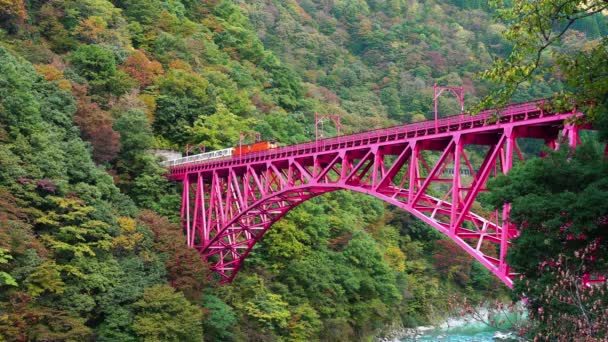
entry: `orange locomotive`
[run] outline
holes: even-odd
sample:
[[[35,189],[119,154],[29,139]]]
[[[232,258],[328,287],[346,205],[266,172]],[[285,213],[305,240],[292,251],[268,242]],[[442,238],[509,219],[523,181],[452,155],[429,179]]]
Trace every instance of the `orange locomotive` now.
[[[277,142],[270,140],[258,142],[251,144],[234,147],[232,153],[233,156],[243,155],[249,153],[265,151],[271,149],[277,148]]]

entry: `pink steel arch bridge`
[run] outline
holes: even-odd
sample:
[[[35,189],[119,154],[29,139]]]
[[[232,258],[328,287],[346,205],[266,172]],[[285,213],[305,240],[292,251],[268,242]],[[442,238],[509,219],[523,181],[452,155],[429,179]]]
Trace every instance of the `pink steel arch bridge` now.
[[[474,205],[478,195],[484,191],[487,180],[511,169],[515,160],[524,160],[517,143],[518,138],[539,138],[554,149],[563,141],[574,147],[579,142],[578,131],[590,127],[565,124],[565,120],[582,114],[575,111],[560,113],[544,110],[544,100],[510,105],[499,110],[488,110],[474,116],[462,114],[439,119],[369,131],[283,147],[262,152],[171,166],[168,178],[184,183],[181,218],[189,246],[197,249],[224,283],[232,280],[255,244],[273,224],[289,211],[305,201],[325,193],[338,190],[349,190],[372,195],[409,212],[451,239],[510,287],[516,274],[505,261],[510,240],[518,235],[518,228],[509,222],[509,203],[500,211],[489,213]],[[444,172],[447,167],[456,170],[468,169],[470,176],[462,172]],[[484,158],[469,158],[471,148]]]

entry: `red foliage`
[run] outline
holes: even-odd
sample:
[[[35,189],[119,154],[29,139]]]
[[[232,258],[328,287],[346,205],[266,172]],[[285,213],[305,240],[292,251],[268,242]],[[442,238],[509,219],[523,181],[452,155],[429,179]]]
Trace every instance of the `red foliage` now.
[[[433,257],[433,263],[437,269],[441,274],[453,279],[462,285],[466,285],[469,279],[469,275],[472,261],[472,257],[465,252],[455,243],[449,240],[438,240],[436,243],[436,248]]]
[[[119,133],[113,130],[113,117],[110,113],[101,109],[97,103],[93,102],[90,97],[86,95],[86,87],[78,85],[73,85],[73,93],[77,100],[77,111],[74,117],[74,121],[81,128],[81,136],[92,144],[94,150],[93,155],[94,160],[99,163],[107,162],[113,160],[118,154],[120,147],[119,141],[120,137]]]
[[[4,307],[2,320],[0,320],[0,336],[10,341],[30,341],[34,340],[43,341],[84,341],[91,340],[92,334],[91,329],[85,326],[82,319],[71,313],[41,306],[33,305],[36,299],[24,292],[14,292],[9,296],[9,300]]]
[[[26,217],[25,213],[18,207],[17,200],[8,190],[0,188],[0,223],[4,223],[8,220],[16,220],[25,219]]]
[[[309,97],[310,96],[311,96],[319,98],[326,102],[334,104],[339,104],[340,100],[336,93],[335,93],[327,88],[320,86],[313,89],[308,92]]]
[[[431,62],[434,67],[434,69],[438,70],[440,72],[444,72],[446,68],[447,64],[447,62],[445,58],[438,52],[432,51],[428,53]]]
[[[21,255],[33,248],[40,257],[44,257],[49,253],[39,239],[36,239],[30,225],[27,222],[31,222],[32,218],[39,214],[36,210],[26,207],[26,204],[12,195],[10,191],[0,188],[0,247],[8,249],[13,257]]]
[[[574,258],[560,254],[557,259],[544,263],[540,269],[541,273],[549,273],[554,280],[549,284],[537,282],[526,281],[526,290],[520,294],[537,293],[533,301],[528,302],[530,316],[533,322],[540,323],[535,330],[536,335],[534,340],[569,341],[604,341],[608,333],[608,283],[605,277],[599,274],[584,273],[581,277],[580,273],[591,269],[595,261],[590,261],[588,257],[598,252],[598,240],[595,240],[574,252]]]
[[[201,295],[203,287],[208,281],[206,280],[209,274],[209,269],[195,249],[188,248],[186,244],[185,237],[178,226],[169,222],[168,219],[148,210],[140,212],[138,219],[139,223],[145,225],[154,233],[155,247],[158,251],[167,255],[165,265],[171,285],[175,288],[183,292],[188,297],[192,299],[197,299]]]
[[[50,179],[40,179],[42,180],[38,180],[37,183],[38,188],[51,193],[55,193],[57,189],[57,187],[54,181]]]
[[[273,110],[274,106],[273,104],[266,99],[262,98],[259,94],[254,94],[251,98],[251,100],[255,107],[259,110],[264,113],[269,113]]]
[[[164,73],[162,66],[159,62],[150,60],[142,50],[135,50],[133,54],[128,58],[120,68],[126,72],[139,82],[141,88],[144,88],[153,82],[154,78]]]

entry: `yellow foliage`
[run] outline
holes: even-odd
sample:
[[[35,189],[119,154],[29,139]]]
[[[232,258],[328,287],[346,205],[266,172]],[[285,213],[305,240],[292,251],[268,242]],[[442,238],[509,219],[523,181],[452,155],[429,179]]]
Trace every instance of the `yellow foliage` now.
[[[312,19],[308,13],[302,8],[296,0],[289,0],[287,5],[297,12],[304,21],[308,21],[312,20]]]
[[[412,122],[417,122],[426,120],[426,116],[425,118],[424,114],[419,113],[412,115]]]
[[[58,83],[59,88],[66,91],[70,91],[72,89],[72,85],[71,82],[65,79],[61,79],[63,80],[59,80]]]
[[[132,233],[136,231],[136,222],[134,219],[127,217],[118,217],[117,221],[123,232],[124,233]]]
[[[18,17],[20,19],[26,19],[26,13],[25,4],[23,0],[0,0],[0,13],[4,13]]]
[[[207,18],[203,19],[202,23],[205,27],[214,32],[219,33],[224,31],[224,28],[216,19],[212,18]]]
[[[64,75],[62,70],[60,70],[54,66],[50,64],[38,64],[40,65],[35,65],[36,70],[41,74],[44,76],[47,81],[55,81],[63,78]]]
[[[146,108],[145,112],[149,122],[151,124],[155,121],[156,99],[154,95],[148,94],[141,94],[140,93],[139,98],[144,104]]]
[[[70,81],[66,80],[64,77],[64,72],[51,64],[42,64],[38,65],[35,65],[36,70],[42,75],[44,76],[47,81],[55,81],[61,89],[68,91],[72,90],[71,89],[71,85]]]
[[[143,239],[143,235],[137,231],[137,224],[135,220],[131,218],[125,217],[119,217],[117,220],[120,227],[122,231],[120,235],[114,238],[112,244],[114,248],[130,251],[135,249],[135,248]]]
[[[103,17],[96,16],[91,16],[86,19],[81,19],[77,28],[76,26],[75,32],[78,36],[91,43],[98,43],[103,41],[104,35],[107,28],[107,24]]]
[[[368,37],[372,32],[373,31],[372,24],[371,20],[370,20],[366,18],[360,22],[360,26],[358,32],[359,35],[363,37]]]
[[[401,272],[405,272],[405,254],[397,247],[392,246],[386,249],[384,254],[384,258],[391,267],[396,271]]]
[[[175,59],[169,63],[169,69],[178,69],[192,72],[192,66],[186,62],[180,59]]]

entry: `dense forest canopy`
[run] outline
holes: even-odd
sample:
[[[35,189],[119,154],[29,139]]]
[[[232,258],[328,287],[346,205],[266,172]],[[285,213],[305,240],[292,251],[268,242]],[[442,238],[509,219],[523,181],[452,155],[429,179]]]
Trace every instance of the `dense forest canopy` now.
[[[235,282],[221,287],[207,279],[208,269],[195,250],[187,249],[179,225],[179,188],[168,182],[152,149],[184,150],[187,144],[204,145],[210,150],[236,145],[240,132],[260,132],[264,138],[287,144],[314,139],[314,112],[341,114],[346,133],[432,117],[433,84],[464,86],[466,103],[472,105],[492,92],[492,84],[479,76],[494,60],[507,56],[517,44],[504,35],[510,22],[495,19],[496,10],[481,1],[355,0],[252,0],[1,0],[0,5],[0,340],[15,341],[116,341],[157,340],[175,341],[228,340],[353,341],[380,335],[391,325],[413,326],[432,322],[447,312],[446,297],[455,293],[475,299],[505,295],[505,288],[479,264],[421,222],[370,197],[346,192],[329,194],[305,203],[274,225],[255,248]],[[576,21],[555,50],[566,51],[608,34],[605,16],[595,15]],[[575,85],[549,71],[537,77],[551,82],[521,81],[511,97],[514,102],[550,96]],[[457,99],[446,97],[439,102],[442,116],[459,110]],[[542,55],[548,64],[560,56]]]

